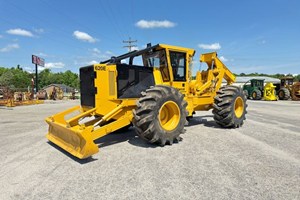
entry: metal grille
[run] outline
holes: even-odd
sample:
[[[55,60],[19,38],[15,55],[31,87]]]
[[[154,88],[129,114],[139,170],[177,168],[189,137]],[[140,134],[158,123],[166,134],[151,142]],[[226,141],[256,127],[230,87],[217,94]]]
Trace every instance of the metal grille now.
[[[95,96],[97,92],[94,83],[96,77],[96,73],[94,70],[94,66],[86,66],[88,67],[84,67],[80,68],[80,81],[81,105],[84,106],[88,106],[95,107]]]
[[[114,71],[109,71],[109,94],[110,96],[114,96],[115,94],[115,76]]]

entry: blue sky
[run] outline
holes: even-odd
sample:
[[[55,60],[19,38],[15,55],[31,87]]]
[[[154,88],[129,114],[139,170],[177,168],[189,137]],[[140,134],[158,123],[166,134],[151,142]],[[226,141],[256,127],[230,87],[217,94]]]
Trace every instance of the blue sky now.
[[[113,55],[119,55],[127,52],[122,41],[130,37],[134,40],[138,40],[137,45],[140,50],[149,42],[153,44],[162,43],[192,48],[196,50],[194,70],[199,68],[199,54],[216,50],[219,56],[234,73],[249,73],[254,72],[271,74],[278,73],[285,73],[300,74],[300,1],[292,0],[267,0],[263,1],[256,0],[248,1],[244,0],[210,1],[170,1],[154,0],[150,1],[136,0],[91,0],[87,1],[77,0],[63,0],[59,1],[49,0],[0,0],[0,66],[7,67],[14,67],[18,65],[29,71],[33,71],[35,67],[31,63],[31,55],[34,54],[44,58],[48,68],[55,72],[69,70],[78,73],[80,67],[88,64],[106,59]]]

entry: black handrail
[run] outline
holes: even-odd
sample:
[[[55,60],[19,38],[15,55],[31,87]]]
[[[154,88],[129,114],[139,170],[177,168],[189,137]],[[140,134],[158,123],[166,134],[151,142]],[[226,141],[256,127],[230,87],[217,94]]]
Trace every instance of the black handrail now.
[[[112,56],[110,59],[100,62],[100,64],[111,63],[120,63],[121,60],[128,58],[130,58],[130,62],[132,62],[133,58],[133,57],[138,56],[146,52],[151,52],[151,51],[159,46],[159,44],[152,46],[150,45],[152,44],[147,44],[147,48],[140,50],[136,50],[122,55],[115,57],[116,56]],[[131,64],[133,63],[128,63]]]

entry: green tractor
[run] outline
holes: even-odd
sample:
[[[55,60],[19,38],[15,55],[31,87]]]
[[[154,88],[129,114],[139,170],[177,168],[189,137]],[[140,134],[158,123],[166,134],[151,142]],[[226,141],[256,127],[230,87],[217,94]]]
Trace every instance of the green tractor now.
[[[261,100],[263,96],[264,92],[264,79],[252,79],[248,81],[243,85],[243,90],[248,99],[259,100]]]

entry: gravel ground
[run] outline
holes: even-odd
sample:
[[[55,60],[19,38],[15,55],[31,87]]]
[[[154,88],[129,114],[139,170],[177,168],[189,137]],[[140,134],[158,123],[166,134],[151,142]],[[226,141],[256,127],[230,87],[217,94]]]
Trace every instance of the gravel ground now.
[[[198,112],[188,126],[182,142],[169,146],[161,147],[147,144],[137,137],[132,129],[124,133],[114,133],[95,141],[100,147],[100,152],[87,160],[81,161],[69,155],[47,141],[45,137],[48,128],[43,118],[80,103],[76,101],[49,101],[44,104],[10,108],[0,107],[0,199],[6,200],[11,199],[105,199],[232,199],[300,199],[300,102],[286,101],[271,102],[257,101],[248,101],[248,110],[247,119],[243,127],[238,129],[221,129],[214,122],[211,112]]]

